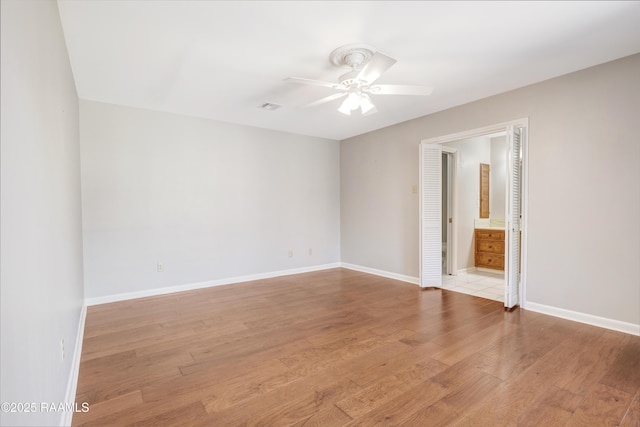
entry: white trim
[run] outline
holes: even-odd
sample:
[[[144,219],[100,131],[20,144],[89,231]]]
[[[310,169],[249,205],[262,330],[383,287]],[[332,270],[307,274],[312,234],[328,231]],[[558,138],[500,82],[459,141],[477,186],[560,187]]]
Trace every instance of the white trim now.
[[[385,271],[362,266],[346,263],[341,263],[341,267],[352,270],[371,274],[383,277],[397,280],[407,282],[413,284],[420,285],[420,281],[418,277],[413,277]]]
[[[75,402],[78,381],[84,333],[85,323],[87,310],[87,306],[83,305],[80,314],[73,357],[71,364],[71,369],[68,381],[65,397],[65,403],[70,404]],[[72,424],[73,411],[66,411],[61,414],[60,426],[66,427]]]
[[[233,277],[208,281],[182,285],[152,289],[141,291],[117,294],[100,297],[88,298],[85,301],[86,305],[90,306],[140,298],[200,289],[237,283],[264,279],[310,272],[323,270],[341,267],[340,262],[299,268],[262,273],[251,275]]]
[[[450,160],[451,170],[448,170],[448,185],[449,187],[447,201],[448,203],[449,217],[453,220],[448,229],[447,248],[447,255],[448,271],[453,272],[457,271],[458,260],[457,259],[457,241],[458,229],[457,225],[458,221],[458,205],[457,201],[458,193],[458,176],[459,162],[458,149],[453,148],[446,146],[442,146],[442,151],[447,153]]]
[[[472,273],[478,270],[478,268],[474,266],[473,266],[466,268],[458,269],[454,275],[462,275],[470,273]]]
[[[505,132],[506,127],[511,125],[529,127],[529,118],[522,118],[515,120],[501,123],[451,134],[448,134],[436,137],[421,140],[422,143],[431,144],[439,144],[486,135],[503,132]]]
[[[521,247],[520,251],[521,261],[520,293],[520,306],[523,308],[528,308],[526,299],[527,293],[528,263],[528,245],[529,233],[528,229],[529,207],[529,190],[528,186],[529,182],[529,123],[528,119],[524,119],[523,136],[521,143],[522,166],[521,173],[521,221],[520,225],[521,229]]]
[[[482,272],[490,274],[499,275],[505,276],[504,275],[504,270],[500,270],[487,268],[481,267],[475,267],[475,271],[478,272]]]
[[[569,320],[591,325],[617,331],[627,333],[633,335],[640,336],[640,324],[635,324],[616,320],[573,311],[545,305],[528,301],[526,301],[526,309],[532,311],[557,317]]]

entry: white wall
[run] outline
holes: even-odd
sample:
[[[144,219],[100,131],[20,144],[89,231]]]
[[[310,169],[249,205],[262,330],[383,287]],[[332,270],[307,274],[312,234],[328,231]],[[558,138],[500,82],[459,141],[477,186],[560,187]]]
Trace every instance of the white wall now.
[[[1,1],[1,208],[0,256],[1,264],[1,402],[37,403],[36,413],[0,413],[0,424],[5,426],[32,425],[59,425],[64,414],[39,411],[41,402],[60,403],[64,401],[72,368],[71,364],[83,301],[79,141],[78,130],[78,101],[61,28],[56,1]],[[59,341],[64,338],[66,357],[62,361]]]
[[[493,137],[490,141],[491,154],[490,185],[490,218],[495,219],[505,219],[505,202],[507,166],[506,157],[506,136]]]
[[[341,142],[340,162],[341,166],[340,184],[341,234],[341,262],[414,277],[418,276],[418,192],[414,193],[413,188],[418,185],[418,145],[397,140],[399,135],[395,127],[389,127]]]
[[[82,169],[82,186],[86,297],[91,298],[163,288],[339,262],[339,142],[223,123],[209,120],[81,100],[80,104]],[[163,263],[164,272],[157,272],[157,262]],[[293,249],[293,258],[287,255]]]
[[[529,117],[529,199],[528,284],[526,300],[535,303],[636,325],[640,324],[640,159],[640,144],[636,125],[640,112],[640,58],[639,54],[434,114],[342,141],[341,150],[341,239],[342,261],[406,276],[418,277],[418,196],[410,192],[411,185],[418,183],[418,145],[421,140],[479,128],[525,117]]]

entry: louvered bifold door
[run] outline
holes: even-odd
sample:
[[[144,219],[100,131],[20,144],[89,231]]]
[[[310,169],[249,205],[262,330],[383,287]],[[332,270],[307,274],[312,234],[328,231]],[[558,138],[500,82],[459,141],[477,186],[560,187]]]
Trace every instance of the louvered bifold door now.
[[[421,181],[420,204],[421,221],[420,282],[421,287],[441,287],[442,283],[442,150],[440,144],[429,144],[421,143],[420,167],[422,182]]]
[[[508,193],[506,238],[507,240],[506,249],[506,291],[504,304],[506,308],[512,308],[519,304],[520,264],[520,249],[521,199],[521,150],[523,134],[522,128],[509,127],[508,132],[508,157],[507,161],[509,174],[508,175]]]

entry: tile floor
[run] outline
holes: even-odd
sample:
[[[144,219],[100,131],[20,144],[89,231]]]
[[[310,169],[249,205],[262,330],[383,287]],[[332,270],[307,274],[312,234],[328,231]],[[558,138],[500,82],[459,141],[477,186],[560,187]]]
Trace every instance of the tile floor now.
[[[502,302],[504,301],[504,272],[499,272],[493,273],[482,271],[472,271],[474,272],[462,273],[455,276],[447,275],[443,275],[443,289],[459,292]]]

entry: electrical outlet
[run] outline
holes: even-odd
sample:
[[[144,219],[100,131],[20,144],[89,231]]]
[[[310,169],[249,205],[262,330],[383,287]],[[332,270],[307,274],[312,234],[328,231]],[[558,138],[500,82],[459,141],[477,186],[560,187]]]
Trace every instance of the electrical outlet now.
[[[158,262],[157,265],[157,272],[162,272],[164,271],[164,267],[162,263]]]
[[[312,252],[312,248],[309,248],[308,250],[308,254],[311,255],[312,255],[313,251]]]
[[[293,256],[293,250],[289,250],[288,253],[288,255],[291,259]]]
[[[415,185],[412,185],[412,193],[417,193],[417,185],[413,184]]]
[[[60,341],[61,360],[62,361],[64,361],[65,357],[65,351],[64,342],[64,338],[61,338]]]

